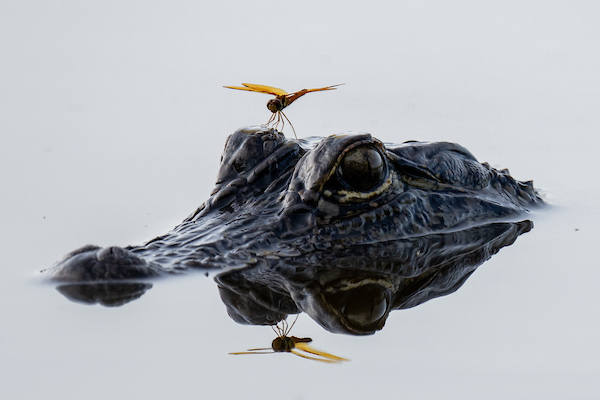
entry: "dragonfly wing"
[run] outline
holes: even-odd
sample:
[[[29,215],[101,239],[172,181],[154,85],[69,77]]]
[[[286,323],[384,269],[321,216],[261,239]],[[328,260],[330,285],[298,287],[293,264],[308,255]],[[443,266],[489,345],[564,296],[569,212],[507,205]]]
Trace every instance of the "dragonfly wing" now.
[[[255,349],[248,349],[247,351],[241,352],[230,352],[229,354],[233,355],[250,354],[270,354],[275,352],[270,348],[257,348]]]
[[[255,91],[259,92],[266,93],[278,96],[283,96],[288,94],[287,92],[282,89],[274,87],[263,85],[256,84],[242,83],[243,86],[253,89]]]
[[[237,86],[224,86],[225,88],[229,88],[239,90],[244,90],[249,91],[269,94],[277,96],[284,96],[288,94],[282,89],[263,85],[244,83],[242,83],[243,87]]]
[[[237,86],[223,86],[223,87],[233,89],[240,90],[253,91],[253,92],[256,91],[250,88]]]
[[[296,348],[311,354],[319,355],[319,356],[332,360],[336,360],[332,362],[349,361],[351,361],[348,359],[340,357],[321,351],[315,349],[306,344],[307,343],[299,342],[301,343],[296,343]]]
[[[305,358],[318,361],[332,363],[337,363],[341,361],[335,360],[324,358],[319,358],[306,355],[299,352],[294,349],[292,349],[291,352],[295,355]]]
[[[233,89],[240,90],[249,91],[253,92],[269,94],[273,95],[277,95],[276,93],[272,93],[271,91],[262,90],[258,90],[254,88],[250,87],[230,86],[225,86],[223,87]]]

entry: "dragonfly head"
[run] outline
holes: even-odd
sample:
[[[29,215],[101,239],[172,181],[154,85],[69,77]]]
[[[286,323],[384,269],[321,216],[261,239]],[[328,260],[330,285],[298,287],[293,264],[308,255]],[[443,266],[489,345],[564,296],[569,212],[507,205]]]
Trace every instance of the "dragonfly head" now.
[[[284,108],[284,104],[282,100],[279,98],[275,98],[270,100],[269,100],[267,104],[267,108],[273,113],[279,112],[280,111]]]
[[[284,336],[279,336],[272,341],[272,349],[276,352],[290,352],[295,346],[294,342],[293,341],[290,337]]]

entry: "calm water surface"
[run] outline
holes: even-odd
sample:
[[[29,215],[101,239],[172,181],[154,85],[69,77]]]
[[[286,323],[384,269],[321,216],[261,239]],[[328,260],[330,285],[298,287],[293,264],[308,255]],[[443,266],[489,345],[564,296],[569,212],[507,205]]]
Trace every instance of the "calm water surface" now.
[[[504,3],[482,7],[469,4],[450,6],[445,2],[377,7],[314,4],[314,8],[275,8],[269,1],[231,9],[222,4],[213,14],[196,5],[142,7],[124,3],[52,7],[41,1],[37,8],[15,2],[1,11],[2,49],[8,69],[2,73],[0,175],[2,180],[0,298],[0,395],[1,399],[212,398],[239,399],[291,398],[296,399],[333,398],[591,399],[600,397],[599,289],[600,269],[594,252],[600,242],[597,167],[600,147],[599,8],[595,2],[576,2],[566,7],[533,1],[517,9]],[[445,140],[463,144],[481,161],[510,169],[515,179],[533,180],[551,206],[528,215],[535,227],[477,269],[458,291],[407,310],[392,311],[383,330],[365,338],[329,333],[303,313],[291,334],[312,339],[314,347],[352,360],[336,366],[284,354],[233,356],[228,352],[268,346],[275,335],[269,327],[238,325],[227,314],[211,274],[193,273],[151,281],[153,287],[138,299],[118,308],[69,302],[52,284],[42,282],[39,272],[84,243],[125,246],[144,242],[173,228],[210,195],[226,136],[239,127],[267,121],[266,97],[221,89],[245,81],[281,86],[291,90],[346,82],[341,89],[297,101],[287,113],[301,137],[367,130],[382,141]],[[311,29],[274,37],[272,25],[252,23],[266,17],[296,26],[312,21]]]
[[[40,283],[34,272],[41,254],[47,257],[57,251],[32,240],[24,241],[20,234],[7,235],[9,260],[2,272],[3,321],[2,336],[2,391],[14,399],[24,395],[48,398],[105,398],[109,396],[159,398],[174,396],[185,398],[219,393],[225,397],[263,398],[266,389],[302,398],[330,395],[384,395],[401,388],[404,394],[435,397],[445,393],[496,398],[538,396],[556,398],[578,394],[582,396],[597,391],[599,345],[595,337],[598,326],[597,307],[600,297],[596,289],[599,274],[592,250],[598,236],[591,193],[577,198],[561,188],[562,198],[549,194],[560,204],[531,215],[536,227],[481,266],[457,292],[411,309],[392,312],[383,330],[368,338],[330,334],[305,315],[301,315],[292,334],[313,337],[313,346],[353,360],[342,365],[326,365],[285,354],[246,356],[230,356],[228,352],[268,346],[274,335],[270,328],[238,325],[228,317],[212,276],[194,273],[152,281],[153,288],[137,300],[120,307],[91,306],[69,301],[50,284]],[[47,232],[48,218],[29,218],[26,232]],[[309,384],[326,378],[329,384]],[[120,220],[109,223],[118,231]],[[559,157],[561,149],[555,149],[554,157]]]

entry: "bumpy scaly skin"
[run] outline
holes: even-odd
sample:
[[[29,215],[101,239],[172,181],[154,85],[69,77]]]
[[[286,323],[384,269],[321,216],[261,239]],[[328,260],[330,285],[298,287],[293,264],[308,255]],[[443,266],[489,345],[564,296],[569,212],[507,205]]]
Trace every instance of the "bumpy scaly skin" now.
[[[465,149],[457,144],[408,142],[398,145],[384,144],[368,134],[330,136],[321,140],[288,140],[278,131],[247,128],[238,130],[227,139],[215,188],[207,201],[172,231],[141,246],[101,248],[87,245],[69,254],[49,271],[52,279],[67,282],[93,282],[148,277],[194,268],[226,268],[243,266],[261,259],[292,257],[316,251],[328,250],[341,256],[353,246],[369,244],[374,246],[395,240],[458,229],[512,217],[543,203],[530,182],[523,183],[512,178],[507,170],[499,171],[479,162]]]

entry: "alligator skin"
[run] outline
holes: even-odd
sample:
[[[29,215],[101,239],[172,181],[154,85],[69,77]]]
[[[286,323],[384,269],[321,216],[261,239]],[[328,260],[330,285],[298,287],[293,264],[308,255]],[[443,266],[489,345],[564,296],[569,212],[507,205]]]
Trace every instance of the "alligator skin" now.
[[[50,279],[63,283],[58,289],[67,296],[82,302],[118,305],[128,302],[127,287],[131,292],[131,299],[137,298],[153,285],[146,279],[192,269],[225,271],[217,278],[224,300],[236,298],[237,304],[248,304],[246,311],[227,306],[235,320],[272,325],[284,314],[301,310],[324,316],[316,296],[311,297],[297,294],[298,279],[317,281],[351,271],[369,277],[355,278],[362,282],[381,283],[386,289],[386,305],[375,314],[387,315],[391,309],[407,307],[437,293],[448,293],[456,289],[479,264],[532,227],[529,221],[512,223],[531,209],[544,204],[530,182],[520,182],[511,177],[508,170],[497,170],[477,161],[469,151],[459,145],[445,142],[429,143],[410,141],[398,145],[383,143],[368,134],[350,134],[300,140],[287,139],[278,131],[256,127],[238,130],[227,139],[215,187],[209,199],[173,230],[140,246],[102,248],[88,244],[70,253],[47,272]],[[381,324],[370,323],[359,328],[338,315],[319,322],[335,331],[370,333]],[[240,276],[261,290],[265,298],[277,298],[283,309],[275,312],[271,303],[260,312],[248,305],[256,300],[248,286],[239,282]],[[447,289],[421,290],[433,270],[440,271],[454,268],[452,280],[445,283]],[[462,258],[459,266],[448,267],[448,261]],[[398,294],[410,286],[413,295]],[[366,285],[345,283],[355,289]],[[414,283],[398,283],[407,277]],[[387,267],[386,278],[379,276]]]

